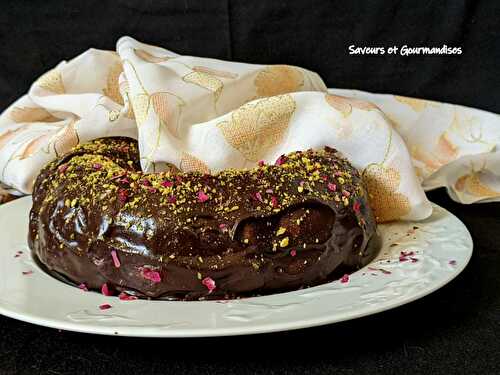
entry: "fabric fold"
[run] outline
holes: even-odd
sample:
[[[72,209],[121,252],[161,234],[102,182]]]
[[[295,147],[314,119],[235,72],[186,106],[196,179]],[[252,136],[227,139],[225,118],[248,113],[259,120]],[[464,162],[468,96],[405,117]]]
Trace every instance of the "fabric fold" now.
[[[69,61],[61,63],[35,81],[27,94],[6,109],[0,117],[0,182],[29,195],[37,172],[48,162],[68,151],[75,145],[98,137],[127,136],[138,140],[143,171],[150,172],[165,170],[170,163],[185,171],[215,172],[228,168],[249,168],[261,161],[273,163],[282,155],[293,151],[328,146],[338,149],[363,173],[371,203],[379,222],[394,220],[422,220],[431,214],[431,206],[423,191],[442,186],[446,187],[453,199],[466,203],[496,200],[500,197],[500,166],[497,146],[500,139],[500,120],[498,115],[465,107],[391,95],[374,94],[352,90],[333,89],[328,91],[318,74],[299,67],[284,65],[257,65],[180,55],[162,48],[145,44],[125,36],[117,42],[116,52],[91,49]]]

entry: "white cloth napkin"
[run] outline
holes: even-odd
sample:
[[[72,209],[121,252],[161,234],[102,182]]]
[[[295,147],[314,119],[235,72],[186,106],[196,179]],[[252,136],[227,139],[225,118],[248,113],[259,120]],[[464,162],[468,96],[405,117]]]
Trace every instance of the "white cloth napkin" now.
[[[317,74],[301,68],[285,65],[257,65],[178,55],[165,49],[141,43],[129,37],[118,40],[116,52],[91,49],[68,62],[63,62],[34,82],[28,93],[13,104],[0,117],[0,181],[24,193],[30,193],[34,179],[43,165],[80,143],[99,137],[121,135],[138,139],[143,169],[148,172],[162,171],[168,162],[185,171],[216,172],[223,169],[252,167],[262,160],[271,164],[281,155],[295,150],[330,146],[338,149],[363,173],[378,222],[398,219],[419,220],[429,216],[432,208],[423,191],[445,185],[454,199],[465,203],[500,199],[500,167],[497,145],[500,141],[500,119],[498,115],[465,107],[416,99],[348,90],[328,90]]]

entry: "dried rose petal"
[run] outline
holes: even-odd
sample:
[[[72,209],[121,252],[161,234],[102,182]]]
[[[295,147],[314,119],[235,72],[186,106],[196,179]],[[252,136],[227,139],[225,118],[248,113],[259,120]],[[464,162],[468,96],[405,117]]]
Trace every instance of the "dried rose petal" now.
[[[111,308],[112,306],[108,304],[101,304],[103,305],[99,305],[99,309],[102,310],[106,310]]]
[[[265,164],[264,160],[260,160],[258,163],[258,166],[261,167],[265,165]]]
[[[128,178],[125,177],[123,178],[118,179],[118,182],[124,184],[130,184],[130,180],[129,182]]]
[[[68,169],[69,165],[67,164],[63,164],[59,166],[58,169],[59,173],[63,174]]]
[[[136,300],[139,298],[136,296],[130,295],[124,292],[121,292],[118,297],[119,297],[120,300],[125,301],[129,301]]]
[[[88,290],[88,289],[85,283],[80,283],[82,284],[78,285],[78,288],[85,292],[89,291]]]
[[[175,196],[173,196],[173,195],[169,197],[168,202],[171,203],[176,203],[176,199],[177,200]]]
[[[328,186],[328,190],[335,192],[337,189],[337,188],[336,184],[332,183],[328,183],[327,188]]]
[[[209,293],[211,293],[216,289],[216,285],[215,281],[211,278],[210,277],[206,277],[202,280],[202,284],[208,289]]]
[[[406,252],[407,251],[401,251],[400,253],[400,257],[408,257],[416,255],[414,251],[410,251]]]
[[[293,249],[290,251],[290,255],[293,257],[295,257],[297,253],[295,249]]]
[[[93,166],[94,169],[99,170],[102,168],[102,164],[98,163],[94,163]]]
[[[35,272],[31,270],[29,271],[22,271],[22,274],[25,275],[30,275],[34,273]]]
[[[349,280],[349,275],[347,274],[345,274],[341,277],[340,282],[343,283],[347,283]]]
[[[273,194],[273,189],[269,189],[271,188],[267,189],[266,188],[266,193],[271,194]]]
[[[221,229],[225,229],[226,228],[226,224],[222,223],[220,224],[219,225],[220,230]]]
[[[410,257],[411,262],[413,263],[418,262],[418,258]]]
[[[126,203],[128,199],[129,193],[127,190],[123,189],[119,189],[118,194],[118,198],[121,203]]]
[[[262,196],[260,192],[256,192],[255,194],[255,198],[260,202],[263,202],[263,200]]]
[[[149,180],[145,179],[143,180],[141,180],[141,184],[144,186],[151,186],[151,182]]]
[[[160,184],[164,187],[168,188],[173,186],[173,182],[168,181],[164,181]]]
[[[209,199],[208,195],[203,192],[204,191],[200,191],[197,193],[198,201],[202,203],[207,201]]]
[[[277,206],[278,208],[278,199],[274,196],[272,196],[271,199],[271,203],[272,207],[276,208]]]
[[[344,190],[343,189],[342,194],[343,196],[348,197],[352,194],[348,191]]]
[[[279,156],[275,163],[275,165],[279,165],[278,166],[283,164],[286,160],[285,156],[284,155],[280,155],[282,156]]]
[[[143,267],[142,270],[142,276],[146,279],[155,283],[157,283],[161,282],[161,277],[159,273],[159,272],[153,270],[147,267]]]
[[[111,291],[109,289],[107,283],[104,283],[101,288],[101,293],[105,296],[111,296],[113,295]]]
[[[359,201],[355,201],[353,205],[353,209],[355,213],[359,213],[361,208],[361,205]]]
[[[114,266],[117,268],[118,268],[122,265],[121,264],[117,255],[117,252],[114,250],[111,251],[111,255],[113,262]]]
[[[155,188],[148,188],[148,191],[151,193],[156,193],[157,191],[157,189]]]

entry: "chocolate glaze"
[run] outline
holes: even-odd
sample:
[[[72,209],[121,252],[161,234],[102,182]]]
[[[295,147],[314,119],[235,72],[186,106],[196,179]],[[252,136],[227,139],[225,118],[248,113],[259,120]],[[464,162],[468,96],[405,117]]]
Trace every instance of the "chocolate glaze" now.
[[[249,170],[227,170],[215,175],[174,171],[149,174],[141,173],[136,141],[126,138],[103,138],[75,148],[70,153],[46,166],[35,181],[29,231],[29,246],[46,268],[77,284],[83,283],[90,289],[100,289],[105,282],[111,290],[122,291],[143,297],[176,299],[231,298],[293,290],[329,281],[336,270],[354,270],[367,264],[377,253],[376,226],[358,171],[332,149],[317,151],[296,152],[280,158],[276,166],[265,165]],[[215,284],[215,289],[209,287],[212,280]]]

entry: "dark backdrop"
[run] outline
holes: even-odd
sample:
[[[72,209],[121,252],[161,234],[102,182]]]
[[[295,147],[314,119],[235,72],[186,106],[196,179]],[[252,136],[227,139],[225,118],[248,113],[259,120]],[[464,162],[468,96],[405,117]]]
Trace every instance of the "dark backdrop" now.
[[[320,1],[144,1],[17,1],[2,3],[0,14],[0,108],[4,108],[27,90],[34,79],[63,59],[74,57],[90,47],[112,49],[120,36],[129,35],[147,43],[163,46],[179,53],[259,63],[283,63],[299,65],[319,72],[329,86],[401,94],[457,103],[500,112],[500,1]],[[195,374],[260,373],[312,374],[329,373],[343,374],[456,373],[499,373],[500,345],[500,259],[498,244],[500,238],[499,203],[465,206],[451,202],[442,190],[430,194],[431,199],[452,211],[466,223],[475,241],[475,252],[467,269],[446,287],[418,301],[385,313],[344,323],[292,332],[234,338],[167,340],[102,337],[51,330],[0,317],[0,373],[95,374],[105,372],[126,374],[149,373]],[[440,46],[444,44],[462,47],[461,56],[349,56],[349,44],[361,46]]]

